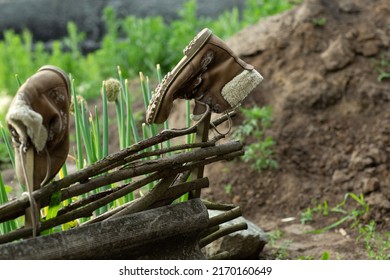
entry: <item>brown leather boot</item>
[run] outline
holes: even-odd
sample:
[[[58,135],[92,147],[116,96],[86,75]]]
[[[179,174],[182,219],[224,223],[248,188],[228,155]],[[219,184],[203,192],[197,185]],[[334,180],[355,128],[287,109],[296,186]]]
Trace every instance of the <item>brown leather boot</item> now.
[[[239,105],[242,101],[263,79],[261,75],[255,70],[253,66],[246,63],[237,56],[232,51],[221,39],[214,35],[209,29],[205,28],[197,35],[183,51],[185,55],[183,58],[172,71],[168,73],[157,87],[148,107],[146,118],[146,123],[162,123],[167,119],[171,110],[173,102],[176,98],[193,99],[196,101],[195,107],[193,113],[193,118],[198,119],[206,110],[205,104],[209,105],[213,112],[222,113]]]
[[[6,117],[9,129],[11,133],[15,152],[15,156],[16,174],[20,182],[26,186],[29,192],[30,201],[33,214],[32,220],[39,218],[39,206],[35,209],[31,193],[36,190],[49,181],[57,174],[64,163],[67,157],[69,149],[69,118],[70,90],[70,82],[67,74],[58,67],[48,65],[42,67],[21,86],[11,104]],[[29,217],[26,214],[26,221]]]

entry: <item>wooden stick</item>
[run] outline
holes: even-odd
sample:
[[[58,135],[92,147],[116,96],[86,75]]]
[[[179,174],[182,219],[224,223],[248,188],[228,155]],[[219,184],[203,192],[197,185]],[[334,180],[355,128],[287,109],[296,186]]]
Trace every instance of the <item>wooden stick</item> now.
[[[161,197],[157,197],[155,202],[151,203],[150,208],[157,208],[155,207],[171,204],[171,202],[181,196],[185,193],[190,191],[194,189],[204,188],[209,186],[208,178],[202,178],[194,181],[178,184],[167,189]],[[99,222],[104,220],[114,214],[125,208],[125,207],[142,199],[142,197],[134,200],[124,205],[122,205],[104,213],[95,218],[88,221],[83,224],[84,225]]]
[[[246,223],[244,221],[243,223],[239,223],[231,226],[225,227],[215,232],[204,238],[199,241],[199,246],[202,248],[214,241],[222,237],[237,231],[244,230],[246,230],[248,227]]]
[[[212,210],[216,210],[227,211],[232,209],[236,207],[234,204],[223,204],[211,202],[206,200],[202,200],[203,204],[205,205],[207,209]]]
[[[216,142],[223,138],[218,136],[211,140],[206,142],[187,144],[183,144],[174,146],[167,148],[162,148],[157,150],[146,152],[128,157],[124,159],[127,163],[135,161],[144,158],[148,157],[157,156],[181,150],[185,150],[197,148],[202,148],[206,147],[215,146]],[[126,169],[126,166],[121,167]]]
[[[213,217],[209,219],[209,227],[213,227],[221,224],[234,219],[241,216],[242,214],[241,210],[239,207],[235,207],[234,209],[224,212],[221,214]]]

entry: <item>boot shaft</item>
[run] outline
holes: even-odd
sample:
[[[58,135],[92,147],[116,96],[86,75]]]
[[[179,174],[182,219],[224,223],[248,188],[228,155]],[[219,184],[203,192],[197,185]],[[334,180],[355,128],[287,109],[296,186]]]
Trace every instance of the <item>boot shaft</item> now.
[[[22,184],[27,185],[25,174],[26,168],[32,167],[34,169],[29,171],[33,176],[31,184],[34,190],[38,189],[43,181],[52,179],[58,172],[66,159],[69,149],[69,115],[70,93],[70,82],[68,77],[65,72],[58,68],[53,66],[45,66],[41,68],[20,87],[14,99],[11,104],[6,117],[9,129],[11,132],[15,154],[16,173]],[[32,163],[26,162],[26,150],[33,149],[33,156]]]

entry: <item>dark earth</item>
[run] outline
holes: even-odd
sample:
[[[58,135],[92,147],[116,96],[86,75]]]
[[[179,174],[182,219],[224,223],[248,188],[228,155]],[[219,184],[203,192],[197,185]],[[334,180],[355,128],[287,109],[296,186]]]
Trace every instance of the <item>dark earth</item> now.
[[[347,222],[322,234],[307,234],[310,230],[324,228],[344,216],[331,213],[327,216],[316,214],[312,222],[302,225],[300,221],[300,213],[326,201],[330,209],[342,201],[347,193],[362,194],[371,210],[358,218],[361,224],[367,224],[373,219],[376,223],[378,232],[385,233],[390,230],[390,140],[390,79],[380,79],[380,61],[390,62],[390,4],[388,0],[308,0],[298,7],[288,12],[261,20],[258,24],[248,27],[227,42],[243,59],[252,64],[264,77],[262,84],[244,102],[243,107],[271,105],[273,109],[273,124],[266,134],[273,137],[276,142],[273,158],[278,162],[280,168],[259,172],[252,170],[249,164],[240,161],[217,163],[206,170],[212,184],[204,196],[215,201],[232,202],[242,207],[244,216],[268,232],[281,232],[282,236],[280,240],[268,244],[260,258],[276,258],[281,250],[285,250],[284,258],[310,257],[318,260],[327,251],[331,259],[368,259],[367,252],[361,239],[357,242],[358,231],[356,227],[351,228],[352,222]],[[362,208],[352,199],[348,199],[346,209]],[[224,189],[229,183],[232,187],[230,194]],[[235,124],[240,125],[240,117],[235,120]]]

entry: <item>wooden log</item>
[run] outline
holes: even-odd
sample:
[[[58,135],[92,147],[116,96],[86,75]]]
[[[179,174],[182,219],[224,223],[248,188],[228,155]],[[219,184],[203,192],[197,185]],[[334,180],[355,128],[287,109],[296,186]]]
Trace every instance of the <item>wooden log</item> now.
[[[0,246],[0,259],[36,259],[40,260],[45,259],[170,259],[205,259],[197,244],[198,235],[207,227],[208,219],[208,213],[201,201],[195,199],[186,202],[141,212],[111,220],[85,226],[37,238],[29,239],[14,243],[5,244]]]

